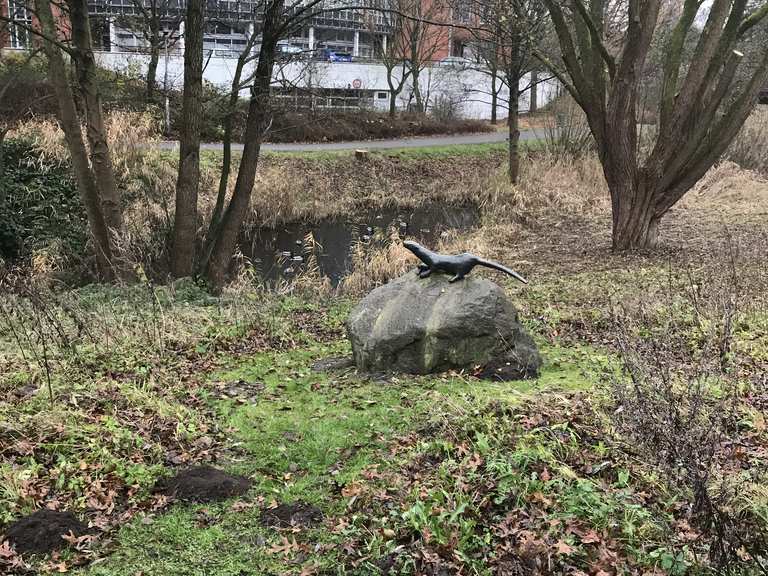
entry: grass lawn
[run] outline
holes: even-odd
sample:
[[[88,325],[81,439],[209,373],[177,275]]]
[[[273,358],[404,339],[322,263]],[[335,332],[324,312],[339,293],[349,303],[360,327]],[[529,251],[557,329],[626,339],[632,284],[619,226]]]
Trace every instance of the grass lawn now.
[[[350,354],[342,323],[361,293],[326,293],[308,281],[285,294],[265,293],[242,279],[216,298],[189,280],[158,286],[143,277],[135,286],[59,288],[54,277],[39,270],[34,283],[7,275],[7,296],[0,304],[0,534],[10,522],[41,507],[72,511],[92,526],[94,534],[49,557],[18,556],[0,537],[0,574],[71,573],[86,575],[509,575],[536,574],[681,576],[691,574],[760,574],[768,528],[768,388],[768,312],[763,181],[727,165],[719,167],[664,220],[660,249],[647,253],[611,254],[609,216],[602,175],[595,160],[525,165],[521,188],[508,187],[495,173],[503,152],[480,147],[460,161],[437,150],[375,153],[362,169],[350,155],[326,164],[305,158],[266,159],[254,199],[254,212],[265,221],[279,222],[358,208],[361,204],[449,202],[475,197],[483,216],[478,229],[441,239],[441,250],[470,250],[519,269],[532,283],[523,287],[497,275],[546,359],[540,379],[516,383],[487,383],[461,371],[431,376],[369,376],[348,368],[317,372],[316,361]],[[252,485],[246,495],[207,505],[175,502],[152,490],[159,479],[201,462],[250,478]],[[414,264],[396,256],[381,259],[362,292]],[[312,521],[277,527],[267,520],[286,506],[312,511]]]
[[[618,272],[571,276],[569,287],[553,279],[514,292],[546,360],[540,379],[517,383],[483,382],[461,372],[427,377],[400,376],[379,380],[345,369],[318,373],[313,362],[350,353],[341,325],[354,300],[236,292],[215,300],[193,285],[182,283],[169,288],[84,289],[66,294],[54,305],[89,323],[93,341],[83,337],[77,350],[56,347],[52,373],[53,407],[39,365],[16,357],[6,332],[2,388],[7,394],[32,381],[40,388],[34,396],[0,403],[4,442],[0,504],[5,521],[41,505],[71,508],[105,530],[103,537],[47,559],[25,558],[36,569],[98,575],[380,574],[652,573],[667,574],[709,573],[705,558],[710,541],[686,519],[686,490],[666,485],[659,471],[617,436],[605,409],[610,403],[602,375],[611,370],[615,349],[588,338],[589,331],[605,322],[604,309],[594,306],[594,316],[573,332],[581,291],[596,286],[628,286],[630,274]],[[211,504],[170,503],[150,491],[157,478],[194,462],[207,462],[252,479],[254,485],[245,496]],[[323,518],[314,524],[277,528],[264,525],[263,514],[283,503],[316,506]],[[665,271],[658,267],[645,270],[645,287],[663,284]],[[762,338],[755,323],[739,337],[742,344]],[[768,511],[764,497],[751,503],[757,514]],[[752,347],[751,358],[766,358],[764,345]],[[745,410],[744,415],[760,431],[759,418]],[[62,319],[61,330],[75,329]]]

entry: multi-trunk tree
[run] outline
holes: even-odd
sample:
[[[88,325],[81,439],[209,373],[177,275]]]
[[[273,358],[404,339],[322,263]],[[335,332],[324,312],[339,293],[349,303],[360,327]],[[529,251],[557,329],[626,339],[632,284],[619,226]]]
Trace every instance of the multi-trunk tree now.
[[[386,77],[389,89],[389,117],[395,117],[397,108],[397,100],[405,87],[412,72],[404,55],[408,53],[407,42],[407,36],[404,32],[407,25],[406,11],[399,6],[400,2],[406,3],[410,0],[393,0],[392,4],[387,2],[387,7],[392,11],[380,12],[391,29],[391,34],[378,38],[376,42],[376,55],[386,70]],[[374,37],[377,33],[375,20],[372,12],[368,29]]]
[[[504,86],[503,74],[501,74],[499,56],[499,47],[495,38],[496,34],[483,30],[481,34],[474,33],[480,37],[474,42],[472,53],[474,57],[475,71],[482,73],[490,77],[491,86],[488,94],[491,98],[491,113],[490,122],[495,125],[498,121],[499,100],[499,96]]]
[[[450,13],[450,4],[445,0],[394,0],[395,5],[389,9],[400,15],[401,29],[399,33],[404,36],[401,42],[405,67],[410,77],[414,111],[418,113],[424,113],[428,105],[428,98],[425,98],[425,88],[423,84],[422,75],[433,63],[442,46],[447,43],[448,35],[448,27],[440,24],[448,21]]]
[[[613,221],[613,247],[618,250],[654,247],[662,217],[699,181],[725,151],[753,109],[759,93],[768,80],[768,51],[764,47],[746,54],[741,51],[743,39],[768,17],[768,2],[743,0],[685,0],[671,4],[660,0],[544,0],[559,40],[565,72],[559,77],[585,113],[596,144],[611,197]],[[673,23],[663,39],[662,78],[655,138],[649,147],[638,138],[638,110],[644,74],[652,46],[671,17]],[[697,37],[691,59],[684,58],[686,43],[693,36]],[[746,64],[749,59],[749,73],[742,82],[734,81]],[[613,25],[608,26],[607,16],[613,17]]]
[[[118,242],[123,223],[120,193],[111,159],[99,88],[86,0],[69,0],[58,2],[47,0],[35,0],[27,5],[38,24],[31,26],[11,20],[9,16],[0,15],[0,20],[22,27],[38,40],[48,60],[48,77],[58,104],[58,118],[64,134],[80,196],[86,211],[99,274],[105,279],[110,279],[125,272],[115,260]],[[81,106],[83,118],[76,102],[76,94],[70,81],[64,54],[68,55],[75,68],[74,84]],[[69,34],[58,23],[63,17],[69,22]],[[88,146],[84,141],[81,127],[84,122]]]
[[[248,29],[246,43],[237,60],[226,105],[226,112],[224,118],[224,128],[222,142],[223,147],[220,177],[216,201],[204,242],[203,251],[198,268],[205,269],[221,224],[227,195],[229,179],[232,166],[232,151],[233,125],[239,102],[240,92],[253,81],[253,75],[249,72],[248,67],[257,57],[254,53],[254,48],[259,38],[258,34],[255,29]]]
[[[230,263],[234,254],[241,227],[248,213],[263,141],[272,120],[272,91],[273,79],[278,53],[278,43],[285,38],[291,37],[303,26],[307,25],[313,17],[322,11],[321,0],[310,0],[288,4],[285,0],[265,0],[257,6],[256,32],[258,36],[258,57],[254,72],[250,72],[250,92],[244,129],[244,144],[234,187],[218,218],[211,222],[206,238],[206,250],[198,265],[198,273],[206,278],[213,291],[219,291],[225,283]],[[345,2],[337,2],[331,10],[343,10]]]

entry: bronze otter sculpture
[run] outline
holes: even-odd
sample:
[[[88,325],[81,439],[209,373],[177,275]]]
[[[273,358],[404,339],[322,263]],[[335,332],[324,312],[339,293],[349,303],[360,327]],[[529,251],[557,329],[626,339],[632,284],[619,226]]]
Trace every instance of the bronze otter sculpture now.
[[[454,282],[462,279],[477,265],[483,266],[501,271],[526,284],[527,280],[513,270],[494,262],[482,259],[470,253],[465,253],[457,255],[446,255],[433,252],[417,243],[411,240],[403,242],[404,246],[422,261],[418,268],[419,278],[426,278],[433,272],[437,271],[453,275],[449,282]]]

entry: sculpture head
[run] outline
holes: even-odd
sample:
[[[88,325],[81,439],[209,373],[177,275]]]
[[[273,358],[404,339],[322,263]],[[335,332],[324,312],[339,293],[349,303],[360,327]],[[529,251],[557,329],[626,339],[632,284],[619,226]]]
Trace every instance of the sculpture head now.
[[[419,250],[422,249],[421,245],[416,242],[411,240],[408,240],[403,242],[403,246],[410,251],[415,253]]]

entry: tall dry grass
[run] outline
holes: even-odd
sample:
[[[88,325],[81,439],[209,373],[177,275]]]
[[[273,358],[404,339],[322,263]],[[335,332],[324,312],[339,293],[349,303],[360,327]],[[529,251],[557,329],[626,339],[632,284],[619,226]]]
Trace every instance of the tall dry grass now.
[[[391,229],[386,238],[374,238],[375,245],[371,247],[367,243],[359,241],[353,246],[352,255],[352,271],[341,283],[338,289],[340,293],[351,295],[357,295],[365,293],[373,288],[401,275],[411,268],[415,268],[417,261],[411,252],[406,249],[398,235],[396,230]]]
[[[160,139],[160,126],[150,114],[124,111],[112,111],[106,117],[111,158],[122,195],[125,227],[117,241],[120,258],[131,267],[142,265],[156,269],[165,269],[166,249],[172,226],[177,172],[177,158],[175,153],[162,151],[153,145]],[[68,163],[69,157],[63,133],[56,121],[33,119],[19,125],[9,136],[32,142],[39,155],[39,163]],[[216,170],[208,164],[202,163],[200,185],[202,198],[212,198],[217,180]]]
[[[749,118],[723,157],[747,170],[752,170],[768,176],[768,106],[759,106]]]
[[[497,157],[479,157],[471,155],[452,157],[399,158],[372,155],[363,162],[345,155],[313,158],[267,156],[261,165],[252,200],[251,224],[270,227],[299,220],[316,221],[331,217],[395,207],[407,209],[433,202],[457,204],[474,201],[482,193],[487,175],[500,163]]]
[[[542,137],[542,146],[548,156],[561,160],[574,159],[587,154],[594,149],[594,141],[585,114],[572,97],[564,92],[547,106],[547,113],[543,118],[542,126],[539,132]]]
[[[517,185],[510,184],[504,172],[496,172],[486,182],[486,190],[480,205],[483,210],[485,223],[535,222],[542,219],[591,215],[609,208],[607,187],[597,155],[591,154],[576,158],[556,155],[542,154],[533,157],[523,165],[520,181]]]

